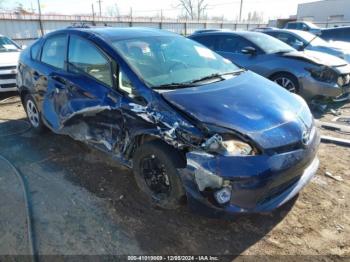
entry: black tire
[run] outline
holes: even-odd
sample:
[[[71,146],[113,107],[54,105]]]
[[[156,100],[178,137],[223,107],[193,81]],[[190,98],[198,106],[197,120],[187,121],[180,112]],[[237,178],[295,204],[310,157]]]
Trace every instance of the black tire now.
[[[153,204],[164,209],[175,209],[180,207],[185,195],[181,180],[177,168],[179,168],[183,161],[178,153],[168,145],[161,141],[150,141],[140,146],[136,151],[133,157],[133,169],[136,182],[141,191],[146,194],[147,198]],[[157,166],[157,162],[162,168],[162,172],[157,172],[160,168],[147,168],[152,171],[155,174],[150,174],[145,167],[145,165],[149,165],[151,163]]]
[[[298,94],[299,92],[299,86],[298,79],[293,75],[289,73],[283,72],[282,73],[278,73],[272,76],[270,79],[278,84],[290,92]]]
[[[24,101],[24,108],[27,115],[28,120],[34,131],[41,133],[45,131],[46,131],[46,129],[44,123],[42,122],[41,113],[38,109],[37,105],[35,101],[32,96],[28,95],[26,95]]]

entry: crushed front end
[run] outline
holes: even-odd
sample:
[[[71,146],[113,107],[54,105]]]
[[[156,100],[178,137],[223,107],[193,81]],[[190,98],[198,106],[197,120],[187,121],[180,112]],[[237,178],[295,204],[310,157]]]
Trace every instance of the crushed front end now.
[[[263,212],[270,211],[281,206],[293,198],[311,179],[315,174],[319,165],[319,161],[317,157],[317,149],[320,142],[320,135],[314,126],[309,135],[307,143],[298,145],[291,145],[287,147],[266,150],[258,154],[254,154],[247,156],[240,156],[213,154],[199,151],[195,152],[190,152],[186,155],[187,159],[187,167],[180,170],[181,177],[186,191],[190,206],[194,209],[202,208],[202,210],[210,212],[211,214],[218,213]]]

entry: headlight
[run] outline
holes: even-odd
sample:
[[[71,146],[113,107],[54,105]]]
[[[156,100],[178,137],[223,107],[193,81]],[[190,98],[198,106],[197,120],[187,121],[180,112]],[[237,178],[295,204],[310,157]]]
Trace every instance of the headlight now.
[[[207,151],[212,152],[219,153],[223,155],[243,156],[254,155],[255,155],[255,152],[252,146],[251,146],[247,143],[232,137],[231,135],[224,135],[224,137],[217,134],[216,134],[203,143],[202,145]]]
[[[341,87],[349,84],[350,82],[350,76],[348,73],[347,75],[343,75],[338,77],[337,82],[338,86]]]
[[[226,152],[230,154],[231,155],[251,155],[252,151],[253,151],[252,147],[248,144],[247,143],[236,140],[230,140],[226,141],[222,141],[222,143],[226,150]]]
[[[311,74],[312,77],[317,80],[323,82],[332,83],[336,83],[338,79],[338,75],[333,69],[326,67],[320,67],[322,68],[312,69],[307,69]]]

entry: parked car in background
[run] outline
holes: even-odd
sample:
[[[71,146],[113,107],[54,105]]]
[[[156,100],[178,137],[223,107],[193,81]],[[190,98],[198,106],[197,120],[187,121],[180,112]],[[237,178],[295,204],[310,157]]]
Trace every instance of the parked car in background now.
[[[17,90],[16,86],[16,82],[17,66],[19,55],[21,51],[21,47],[9,38],[4,36],[0,35],[0,92],[16,91]]]
[[[250,31],[261,32],[268,30],[274,30],[279,28],[273,27],[258,27],[253,29]]]
[[[255,32],[250,32],[238,31],[236,32],[218,32],[204,33],[190,36],[190,38],[199,42],[226,58],[242,67],[249,69],[275,82],[292,92],[298,93],[305,98],[311,98],[319,95],[333,97],[349,92],[350,66],[346,61],[331,55],[314,51],[305,51],[301,52],[279,40],[266,34]]]
[[[317,35],[321,33],[321,28],[320,28],[316,25],[310,22],[307,22],[303,21],[301,22],[288,22],[285,26],[284,28],[287,29],[292,29],[296,30],[307,31]]]
[[[350,62],[350,43],[342,42],[343,43],[338,42],[335,44],[327,42],[321,38],[309,32],[302,31],[296,30],[281,29],[277,30],[267,30],[263,31],[263,32],[280,40],[300,51],[306,50],[310,50],[322,52],[330,54],[338,57]]]
[[[255,212],[268,211],[282,205],[292,198],[311,180],[318,168],[317,150],[320,140],[311,112],[303,99],[285,90],[274,83],[250,71],[243,70],[202,45],[173,33],[153,29],[135,28],[72,28],[49,33],[20,54],[18,84],[21,98],[31,124],[39,132],[45,125],[57,134],[65,134],[103,150],[128,167],[133,168],[136,182],[147,197],[162,208],[177,208],[186,195],[190,206],[202,207],[214,213]]]
[[[345,27],[341,27],[322,29],[321,32],[320,37],[325,40],[328,41],[339,41],[350,42],[350,26],[343,26]]]

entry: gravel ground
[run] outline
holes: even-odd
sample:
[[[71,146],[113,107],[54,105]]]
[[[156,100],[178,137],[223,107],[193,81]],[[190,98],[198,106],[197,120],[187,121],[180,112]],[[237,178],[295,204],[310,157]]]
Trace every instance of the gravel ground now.
[[[137,188],[131,172],[117,165],[106,155],[64,136],[59,136],[49,132],[40,136],[27,128],[27,124],[17,119],[25,120],[25,114],[17,98],[13,98],[0,105],[0,118],[13,120],[0,120],[0,153],[13,162],[25,177],[29,188],[34,220],[34,226],[37,248],[40,254],[50,254],[87,255],[96,254],[117,255],[124,254],[221,255],[235,256],[240,255],[288,255],[283,260],[295,260],[295,256],[300,256],[304,259],[314,259],[337,260],[350,256],[350,214],[349,210],[350,188],[350,171],[349,166],[350,148],[329,144],[321,144],[319,154],[321,164],[317,175],[295,200],[270,214],[258,215],[240,215],[228,220],[209,219],[192,213],[185,207],[176,211],[165,211],[153,208],[146,203]],[[0,161],[0,255],[11,254],[28,254],[24,206],[21,188],[9,169]],[[350,104],[334,105],[345,115],[350,115]],[[330,121],[334,116],[327,113],[314,113],[321,120]],[[322,133],[350,139],[350,135],[329,131],[321,130]],[[341,177],[344,181],[338,181],[326,176],[325,171]],[[0,100],[9,96],[1,95]]]

